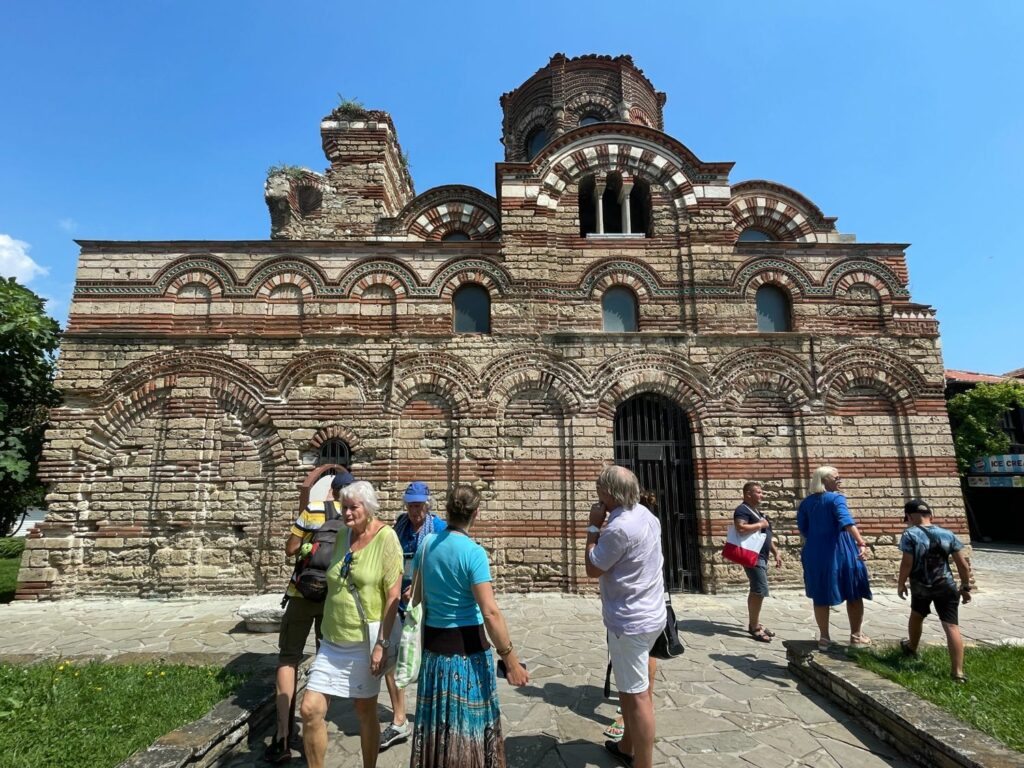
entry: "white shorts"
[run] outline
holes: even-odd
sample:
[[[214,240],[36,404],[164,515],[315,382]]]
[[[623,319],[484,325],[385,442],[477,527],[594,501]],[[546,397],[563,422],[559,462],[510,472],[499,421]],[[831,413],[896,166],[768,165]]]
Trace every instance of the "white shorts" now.
[[[380,692],[381,679],[371,674],[368,647],[366,642],[335,644],[324,639],[310,669],[307,686],[309,690],[332,696],[347,698],[376,698]]]
[[[617,690],[621,693],[636,694],[645,692],[650,684],[648,670],[650,651],[662,630],[644,634],[627,634],[617,635],[612,632],[608,632],[608,648]]]

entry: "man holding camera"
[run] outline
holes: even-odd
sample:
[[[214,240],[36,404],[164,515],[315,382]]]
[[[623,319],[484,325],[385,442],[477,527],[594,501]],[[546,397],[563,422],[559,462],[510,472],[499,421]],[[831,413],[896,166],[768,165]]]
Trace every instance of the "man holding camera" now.
[[[640,768],[652,768],[655,730],[654,710],[648,674],[648,659],[655,641],[664,629],[666,621],[660,524],[657,517],[639,503],[639,484],[634,474],[623,467],[609,466],[597,478],[598,502],[591,507],[586,543],[585,564],[587,576],[599,578],[603,620],[608,632],[609,654],[622,709],[625,729],[621,742],[607,741],[604,747],[625,765]]]

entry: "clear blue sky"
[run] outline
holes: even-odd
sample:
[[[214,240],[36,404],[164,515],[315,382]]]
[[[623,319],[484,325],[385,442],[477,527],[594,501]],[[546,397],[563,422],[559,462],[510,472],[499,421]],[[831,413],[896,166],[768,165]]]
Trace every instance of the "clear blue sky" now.
[[[685,2],[416,3],[278,2],[40,2],[5,3],[0,79],[0,273],[30,276],[27,285],[50,299],[51,313],[65,321],[78,250],[71,239],[260,239],[270,237],[262,186],[268,165],[283,162],[324,170],[317,124],[343,94],[392,113],[419,192],[444,183],[466,183],[494,193],[493,165],[501,156],[499,96],[528,78],[555,53],[629,53],[667,98],[665,129],[706,161],[735,161],[732,180],[764,178],[794,187],[862,242],[908,242],[912,299],[938,308],[947,367],[1002,373],[1024,365],[1021,339],[1021,212],[1024,207],[1024,108],[1021,97],[1023,3],[1013,2]]]

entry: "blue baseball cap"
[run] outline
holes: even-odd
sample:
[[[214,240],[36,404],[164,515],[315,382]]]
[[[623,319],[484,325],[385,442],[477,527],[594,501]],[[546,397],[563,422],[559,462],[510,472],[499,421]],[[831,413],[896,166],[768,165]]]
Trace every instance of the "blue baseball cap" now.
[[[408,485],[403,497],[403,502],[407,504],[409,503],[430,502],[430,497],[428,484],[422,481],[414,481]]]
[[[355,479],[349,471],[342,471],[335,474],[331,482],[331,486],[332,490],[340,490],[355,482]]]

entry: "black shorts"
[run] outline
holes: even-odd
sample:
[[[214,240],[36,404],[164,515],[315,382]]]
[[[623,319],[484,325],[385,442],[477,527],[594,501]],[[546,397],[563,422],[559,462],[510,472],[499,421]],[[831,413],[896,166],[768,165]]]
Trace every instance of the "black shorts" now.
[[[935,612],[942,622],[953,625],[958,625],[958,611],[960,600],[960,595],[955,586],[945,585],[937,588],[923,588],[911,590],[911,610],[923,616],[929,616],[930,608],[934,602]]]

